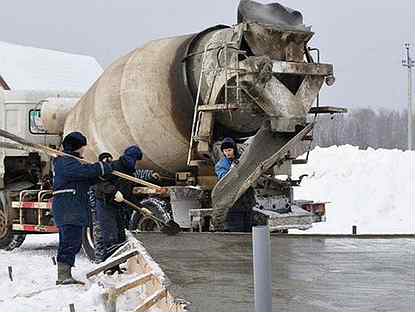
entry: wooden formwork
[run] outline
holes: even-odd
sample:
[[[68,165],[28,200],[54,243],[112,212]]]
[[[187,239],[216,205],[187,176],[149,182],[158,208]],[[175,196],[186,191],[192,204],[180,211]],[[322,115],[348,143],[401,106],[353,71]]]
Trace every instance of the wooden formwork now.
[[[94,279],[103,289],[103,295],[104,305],[107,312],[117,312],[117,302],[130,291],[135,290],[140,292],[136,297],[136,306],[130,310],[133,312],[150,312],[154,311],[163,312],[186,312],[188,303],[184,300],[174,296],[169,289],[170,282],[159,266],[148,253],[139,241],[129,234],[127,243],[120,247],[110,258],[86,274],[88,279]],[[111,282],[111,278],[102,274],[107,270],[123,263],[126,263],[127,270],[123,275],[122,281],[117,281],[115,276]]]

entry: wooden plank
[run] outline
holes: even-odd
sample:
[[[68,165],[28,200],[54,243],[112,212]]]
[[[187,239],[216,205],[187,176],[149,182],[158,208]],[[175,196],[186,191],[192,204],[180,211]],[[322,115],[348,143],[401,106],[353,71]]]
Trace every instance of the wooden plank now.
[[[144,301],[143,304],[142,304],[133,311],[137,312],[143,312],[147,311],[161,300],[167,296],[167,291],[164,287],[156,292]]]
[[[152,279],[154,275],[153,272],[148,272],[150,273],[143,274],[139,276],[135,279],[128,282],[114,289],[112,289],[111,294],[113,296],[118,296],[131,289],[135,287],[137,287],[146,283]]]
[[[9,86],[6,81],[5,81],[1,75],[0,76],[0,86],[5,90],[11,90]]]
[[[111,261],[109,262],[105,262],[101,265],[86,274],[86,277],[89,278],[100,273],[117,265],[121,264],[125,262],[130,258],[139,254],[138,250],[132,250],[115,258]]]

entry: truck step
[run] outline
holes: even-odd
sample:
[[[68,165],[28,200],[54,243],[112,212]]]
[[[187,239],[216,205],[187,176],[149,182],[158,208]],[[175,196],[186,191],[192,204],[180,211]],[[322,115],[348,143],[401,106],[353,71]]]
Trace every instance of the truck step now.
[[[268,224],[271,230],[292,229],[300,229],[304,230],[310,228],[311,228],[313,222],[315,222],[313,214],[295,205],[291,206],[291,212],[282,214],[272,210],[261,210],[254,208],[254,210],[267,216],[268,218]]]

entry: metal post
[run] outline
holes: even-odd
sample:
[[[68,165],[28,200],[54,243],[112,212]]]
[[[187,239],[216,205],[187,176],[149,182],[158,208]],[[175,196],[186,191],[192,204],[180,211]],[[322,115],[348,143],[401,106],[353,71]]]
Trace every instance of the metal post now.
[[[414,146],[413,147],[414,127],[414,112],[412,100],[412,68],[415,64],[415,61],[411,59],[410,50],[410,44],[406,42],[405,46],[406,50],[406,59],[401,62],[403,66],[408,68],[408,150],[412,150]]]
[[[353,235],[357,235],[357,227],[358,226],[354,225],[352,227],[352,233]]]
[[[254,226],[252,235],[253,245],[253,256],[254,278],[255,308],[255,312],[272,312],[272,281],[271,258],[270,233],[268,226]]]

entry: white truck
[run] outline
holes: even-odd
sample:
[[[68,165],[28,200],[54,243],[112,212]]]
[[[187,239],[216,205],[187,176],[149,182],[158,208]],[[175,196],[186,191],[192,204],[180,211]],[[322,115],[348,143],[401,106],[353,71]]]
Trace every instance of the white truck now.
[[[303,26],[301,14],[280,6],[273,22],[264,21],[262,16],[249,11],[245,0],[239,11],[238,25],[230,26],[217,25],[195,34],[153,41],[121,58],[108,67],[86,94],[60,94],[59,98],[54,93],[4,91],[0,93],[0,127],[32,142],[58,148],[63,132],[80,131],[88,137],[89,142],[86,157],[94,162],[100,152],[111,152],[116,158],[128,145],[138,144],[144,152],[143,167],[158,171],[166,178],[163,183],[169,190],[167,198],[153,190],[143,187],[135,187],[134,192],[139,199],[158,198],[154,201],[141,202],[159,216],[170,216],[185,230],[222,231],[226,213],[249,187],[255,189],[258,205],[254,208],[266,216],[273,231],[285,231],[291,228],[308,229],[315,222],[324,221],[325,204],[293,200],[293,189],[302,181],[291,178],[291,166],[306,161],[295,159],[311,144],[313,127],[316,121],[307,117],[323,113],[343,113],[343,109],[329,107],[313,106],[324,83],[330,86],[334,83],[333,65],[314,61],[308,42],[313,35],[309,27]],[[38,152],[22,150],[2,139],[0,158],[0,247],[11,249],[21,245],[26,234],[56,232],[51,211],[51,158]],[[222,180],[217,181],[214,172],[214,164],[218,159],[217,146],[227,135],[235,138],[245,149],[239,161]],[[131,215],[130,229],[157,230],[157,224],[137,213]],[[84,247],[89,255],[93,255],[92,228],[85,230]]]

